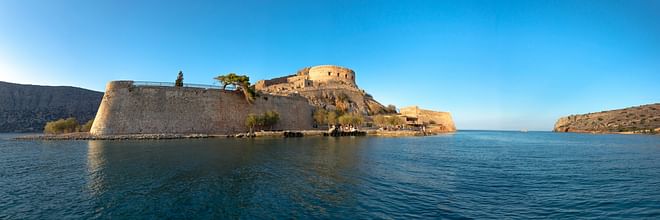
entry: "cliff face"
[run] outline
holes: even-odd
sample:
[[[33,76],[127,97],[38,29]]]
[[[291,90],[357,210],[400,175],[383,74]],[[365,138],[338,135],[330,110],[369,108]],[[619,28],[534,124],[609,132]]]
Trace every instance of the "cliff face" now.
[[[94,117],[104,93],[74,87],[58,86],[48,86],[26,85],[10,83],[0,81],[0,132],[41,132],[47,122],[61,118],[74,117],[78,119],[79,123],[84,123]]]
[[[599,112],[579,115],[573,115],[560,118],[555,125],[553,131],[558,132],[645,132],[660,131],[660,103],[652,104],[622,109]]]

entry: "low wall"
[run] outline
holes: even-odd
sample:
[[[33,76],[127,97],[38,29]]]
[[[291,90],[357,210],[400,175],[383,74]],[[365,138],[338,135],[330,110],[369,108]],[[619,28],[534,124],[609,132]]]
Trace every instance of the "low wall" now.
[[[313,122],[312,116],[313,108],[304,97],[292,97],[265,95],[255,98],[254,104],[248,104],[241,92],[212,89],[170,87],[150,86],[134,86],[132,81],[112,81],[107,84],[106,91],[90,132],[95,135],[137,134],[230,134],[247,131],[245,124],[245,119],[249,113],[259,114],[271,110],[278,112],[280,116],[280,121],[273,129],[291,130],[308,129],[312,128]]]

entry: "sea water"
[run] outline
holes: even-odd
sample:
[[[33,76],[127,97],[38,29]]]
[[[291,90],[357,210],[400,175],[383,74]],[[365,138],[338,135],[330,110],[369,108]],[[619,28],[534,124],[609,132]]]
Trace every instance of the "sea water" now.
[[[0,134],[0,169],[0,219],[129,218],[328,218],[332,219],[415,218],[476,218],[481,219],[578,218],[600,219],[605,218],[660,219],[660,137],[639,135],[603,135],[539,132],[461,131],[453,134],[425,137],[382,138],[376,137],[334,137],[162,140],[116,141],[9,141],[13,134]]]

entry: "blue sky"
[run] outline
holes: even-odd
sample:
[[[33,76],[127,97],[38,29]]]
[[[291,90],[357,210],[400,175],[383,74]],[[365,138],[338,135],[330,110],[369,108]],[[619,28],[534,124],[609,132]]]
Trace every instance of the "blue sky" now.
[[[418,105],[425,108],[452,112],[458,129],[550,130],[559,116],[660,102],[660,1],[363,1],[85,1],[0,0],[0,80],[20,83],[76,86],[102,91],[107,81],[121,79],[156,81],[173,81],[178,71],[183,69],[187,83],[211,84],[213,76],[230,72],[249,74],[253,81],[289,74],[305,66],[334,63],[356,70],[358,85],[384,104],[393,104],[397,106]]]

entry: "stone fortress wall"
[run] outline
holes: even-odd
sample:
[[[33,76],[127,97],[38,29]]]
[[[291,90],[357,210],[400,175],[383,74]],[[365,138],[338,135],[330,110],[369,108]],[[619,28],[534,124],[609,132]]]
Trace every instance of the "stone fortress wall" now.
[[[404,116],[409,117],[416,118],[418,123],[423,124],[427,126],[429,131],[434,132],[451,132],[456,131],[455,125],[449,112],[444,112],[436,111],[421,109],[417,106],[411,106],[407,107],[400,108],[400,114]]]
[[[216,89],[158,86],[137,86],[131,81],[113,81],[108,83],[93,125],[90,132],[95,135],[140,134],[230,134],[249,131],[245,125],[245,120],[249,113],[259,114],[271,110],[278,112],[280,116],[280,122],[272,129],[283,130],[299,130],[312,128],[313,122],[312,116],[313,108],[304,97],[296,96],[276,96],[263,94],[255,99],[254,104],[248,104],[241,92]]]
[[[355,86],[356,85],[355,80],[355,72],[348,68],[332,65],[322,65],[320,66],[315,66],[310,68],[308,74],[308,79],[313,81],[320,82],[325,82],[334,80],[335,81],[339,81],[347,83],[347,84]]]
[[[349,89],[357,89],[357,85],[355,81],[355,72],[348,68],[332,65],[321,65],[302,69],[295,74],[271,79],[258,81],[255,85],[256,90],[272,93],[286,94],[295,91],[323,88],[330,88],[337,87]]]

